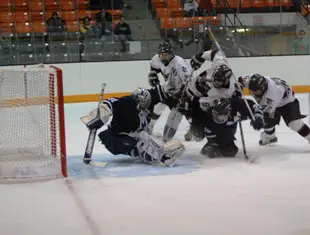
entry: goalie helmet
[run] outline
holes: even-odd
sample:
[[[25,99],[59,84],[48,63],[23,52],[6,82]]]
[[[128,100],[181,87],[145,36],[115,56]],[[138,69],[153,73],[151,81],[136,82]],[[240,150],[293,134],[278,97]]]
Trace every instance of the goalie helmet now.
[[[212,113],[213,119],[216,123],[221,124],[223,124],[227,122],[228,121],[232,108],[229,99],[226,99],[222,98],[222,99],[214,101],[214,106],[212,109]]]
[[[151,95],[149,91],[147,89],[143,88],[137,88],[132,94],[132,96],[134,99],[136,101],[138,110],[143,110],[148,109],[150,105],[152,100],[151,99]]]
[[[265,77],[259,74],[255,74],[250,77],[250,78],[248,86],[249,90],[256,96],[261,97],[266,91],[268,87],[268,84]]]
[[[230,81],[230,79],[232,75],[232,71],[227,65],[223,64],[215,68],[215,69],[212,75],[212,82],[215,88],[219,88],[228,86]]]

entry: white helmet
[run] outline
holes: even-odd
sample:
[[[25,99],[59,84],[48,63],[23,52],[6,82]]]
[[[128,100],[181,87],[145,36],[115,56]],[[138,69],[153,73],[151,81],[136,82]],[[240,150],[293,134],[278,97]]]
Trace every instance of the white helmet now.
[[[151,102],[151,95],[149,91],[147,89],[143,88],[137,88],[132,94],[133,97],[136,101],[138,106],[137,106],[139,110],[146,109],[150,106]]]

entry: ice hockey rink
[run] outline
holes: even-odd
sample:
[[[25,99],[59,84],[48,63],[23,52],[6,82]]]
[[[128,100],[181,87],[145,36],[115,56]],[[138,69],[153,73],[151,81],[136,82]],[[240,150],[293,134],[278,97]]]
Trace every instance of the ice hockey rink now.
[[[243,158],[239,131],[237,135],[237,144],[240,149],[238,156],[232,159],[207,159],[199,155],[200,150],[206,141],[185,143],[187,151],[174,168],[168,168],[145,165],[125,156],[112,156],[96,141],[93,157],[99,161],[109,161],[107,168],[96,168],[84,165],[81,160],[89,132],[78,118],[96,106],[95,102],[94,103],[70,104],[65,106],[69,178],[49,181],[23,184],[0,184],[0,235],[7,235],[209,235],[310,235],[310,144],[286,127],[283,122],[277,129],[278,143],[271,146],[258,146],[259,132],[254,132],[247,121],[243,125],[248,155],[259,156],[259,162],[255,164],[246,163]],[[309,114],[308,95],[299,95],[303,114]],[[168,113],[167,109],[154,130],[157,135],[161,133]],[[175,138],[182,140],[188,126],[184,119]]]

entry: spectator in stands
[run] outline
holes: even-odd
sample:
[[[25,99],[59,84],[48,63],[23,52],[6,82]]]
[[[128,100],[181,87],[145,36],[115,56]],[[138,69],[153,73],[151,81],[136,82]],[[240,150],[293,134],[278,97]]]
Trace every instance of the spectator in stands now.
[[[307,39],[305,30],[300,30],[297,35],[297,37],[294,41],[293,45],[294,49],[294,53],[297,54],[309,54],[310,50],[310,44],[308,38]]]
[[[47,30],[49,34],[49,38],[53,37],[54,38],[63,37],[65,32],[66,21],[59,17],[57,12],[53,12],[51,17],[47,20]]]
[[[197,2],[195,1],[197,0],[184,0],[184,15],[187,17],[198,16],[199,14],[199,6]]]
[[[112,17],[110,13],[108,12],[103,8],[97,13],[96,18],[96,22],[100,32],[100,35],[101,39],[105,39],[105,36],[110,34],[111,30],[112,21]]]
[[[120,22],[116,25],[115,32],[116,39],[120,41],[122,46],[121,51],[124,52],[126,51],[126,41],[132,41],[131,30],[129,24],[126,23],[124,17],[121,17],[121,18]]]
[[[85,47],[84,42],[87,41],[91,41],[98,38],[98,32],[97,27],[91,24],[91,18],[87,16],[85,16],[82,20],[82,24],[80,24],[80,48],[79,46],[80,52],[80,60],[83,61],[82,55],[84,51]]]
[[[80,26],[80,35],[83,39],[84,40],[86,38],[93,38],[97,37],[98,33],[98,32],[97,28],[93,25],[91,23],[91,18],[87,16],[86,15],[83,19],[83,23]]]

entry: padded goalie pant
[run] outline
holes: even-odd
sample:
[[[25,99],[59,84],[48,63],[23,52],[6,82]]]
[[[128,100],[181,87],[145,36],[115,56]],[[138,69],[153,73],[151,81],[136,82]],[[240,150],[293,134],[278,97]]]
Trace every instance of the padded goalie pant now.
[[[114,155],[124,154],[129,156],[138,158],[144,162],[151,163],[153,162],[158,163],[162,163],[168,166],[174,163],[184,149],[181,143],[174,143],[169,145],[168,147],[149,135],[145,131],[140,132],[127,134],[128,133],[121,133],[115,134],[109,128],[103,131],[98,135],[102,143],[106,148],[109,151]]]

